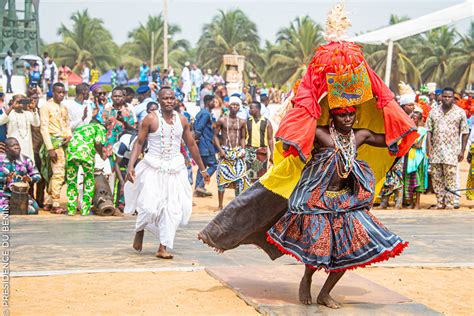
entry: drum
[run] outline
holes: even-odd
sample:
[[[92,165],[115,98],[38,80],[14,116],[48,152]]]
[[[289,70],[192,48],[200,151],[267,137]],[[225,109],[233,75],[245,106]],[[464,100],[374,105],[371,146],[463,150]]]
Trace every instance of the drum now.
[[[29,194],[28,192],[29,188],[29,184],[24,182],[18,182],[12,184],[10,188],[12,193],[11,195],[9,209],[10,207],[10,215],[28,215],[29,198]]]
[[[104,174],[100,173],[96,173],[94,176],[95,182],[95,188],[93,200],[93,205],[95,214],[101,216],[110,216],[114,215],[115,211],[114,203],[113,202],[113,198],[107,178]]]

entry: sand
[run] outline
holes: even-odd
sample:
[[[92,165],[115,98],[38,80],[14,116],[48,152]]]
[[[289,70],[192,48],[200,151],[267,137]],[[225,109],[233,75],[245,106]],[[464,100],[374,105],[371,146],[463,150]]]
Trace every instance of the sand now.
[[[427,268],[419,267],[395,268],[373,267],[375,268],[357,269],[356,273],[392,290],[408,297],[414,300],[446,315],[474,315],[474,268]]]
[[[69,275],[40,277],[27,277],[13,278],[11,283],[12,293],[10,301],[11,307],[11,315],[180,315],[258,315],[256,311],[241,300],[229,289],[203,271],[187,272],[107,273]]]

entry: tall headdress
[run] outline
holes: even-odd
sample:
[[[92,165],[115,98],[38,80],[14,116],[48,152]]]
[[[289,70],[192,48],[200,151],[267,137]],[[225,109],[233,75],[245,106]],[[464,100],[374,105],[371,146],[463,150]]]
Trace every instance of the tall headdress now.
[[[416,97],[416,95],[412,88],[407,84],[402,81],[401,81],[398,86],[399,87],[400,99],[400,105],[403,106],[411,103],[415,103]]]

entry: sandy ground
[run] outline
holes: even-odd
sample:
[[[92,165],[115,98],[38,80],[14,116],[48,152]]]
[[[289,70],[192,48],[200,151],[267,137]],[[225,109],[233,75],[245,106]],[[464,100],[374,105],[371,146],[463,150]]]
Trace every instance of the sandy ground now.
[[[24,277],[12,279],[11,315],[152,315],[245,315],[258,314],[253,308],[248,306],[229,289],[223,286],[204,271],[191,272],[115,273],[84,274],[42,277]],[[375,267],[356,270],[359,274],[431,308],[449,315],[474,315],[474,269],[464,268],[392,268]],[[193,212],[210,214],[217,210],[217,190],[214,177],[207,187],[215,196],[203,198],[194,198]],[[422,207],[426,208],[436,202],[435,196],[430,194],[422,196]],[[468,164],[464,162],[461,166],[461,188],[465,185]],[[464,194],[460,201],[462,209],[473,208],[474,202],[466,200]],[[227,190],[225,198],[225,205],[234,198],[233,190]],[[39,216],[59,216],[41,211]],[[81,221],[82,217],[78,215],[73,219]]]
[[[82,274],[44,277],[30,277],[12,278],[12,293],[10,302],[12,315],[171,315],[251,315],[258,314],[253,308],[247,305],[230,290],[202,271],[193,272],[117,273]],[[474,315],[474,268],[392,268],[374,267],[365,269],[358,269],[357,273],[431,308],[447,315]],[[51,291],[54,283],[54,293]]]
[[[392,290],[397,292],[446,315],[474,315],[474,268],[394,268],[374,267],[376,268],[357,269],[356,273]]]
[[[203,271],[193,272],[125,273],[109,273],[66,275],[60,276],[14,278],[11,283],[12,293],[10,302],[12,315],[164,315],[253,315],[258,314],[254,309],[241,300],[229,289]]]

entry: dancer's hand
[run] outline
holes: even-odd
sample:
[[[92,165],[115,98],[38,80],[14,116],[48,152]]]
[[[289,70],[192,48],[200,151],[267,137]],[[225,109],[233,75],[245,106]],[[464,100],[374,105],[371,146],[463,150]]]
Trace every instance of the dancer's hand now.
[[[132,183],[134,183],[135,179],[135,172],[134,168],[129,168],[128,172],[127,173],[126,179]]]
[[[205,171],[201,172],[201,174],[204,180],[205,184],[209,184],[210,182],[210,176],[207,171],[206,169]]]
[[[52,163],[56,163],[58,158],[57,154],[54,149],[50,149],[49,151],[48,149],[48,152],[50,159]]]

